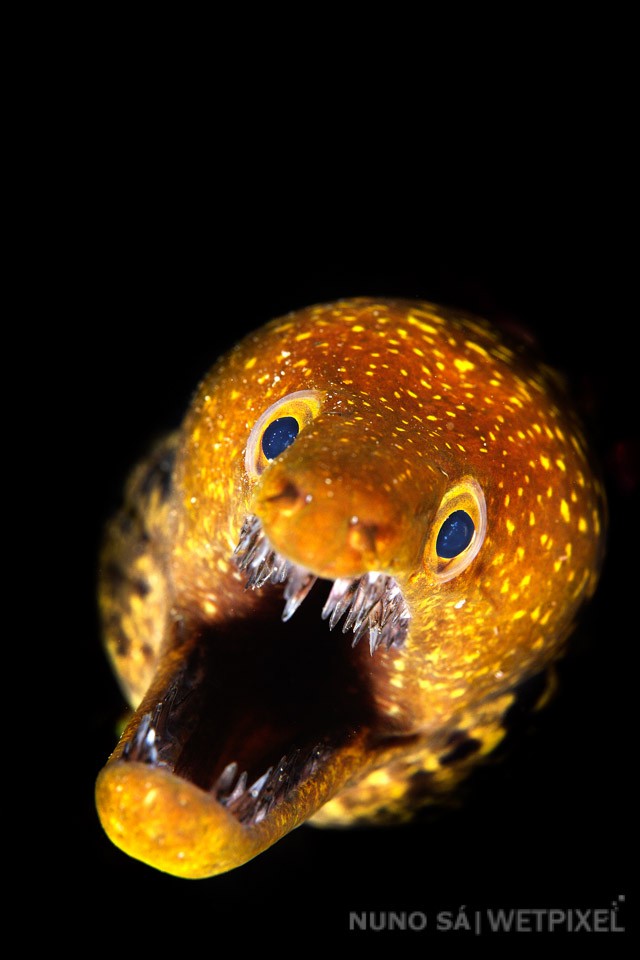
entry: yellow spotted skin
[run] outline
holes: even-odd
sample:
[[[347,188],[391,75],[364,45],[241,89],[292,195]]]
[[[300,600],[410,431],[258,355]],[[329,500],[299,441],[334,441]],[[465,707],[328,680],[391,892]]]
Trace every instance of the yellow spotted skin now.
[[[129,512],[146,531],[144,543],[114,520],[104,550],[102,595],[107,650],[137,712],[98,782],[98,808],[107,833],[127,852],[177,876],[208,876],[241,864],[309,817],[323,824],[401,820],[431,798],[451,789],[504,736],[504,717],[523,681],[548,669],[560,655],[581,606],[596,588],[603,550],[605,501],[579,426],[556,375],[479,318],[428,303],[361,298],[310,307],[273,321],[232,349],[202,381],[178,436],[170,441],[170,489],[163,496],[131,487]],[[374,570],[396,578],[412,617],[404,644],[355,655],[368,682],[377,720],[367,719],[312,778],[256,827],[240,828],[207,794],[169,772],[122,760],[143,716],[204,632],[249,623],[265,609],[259,591],[247,591],[232,558],[246,516],[257,515],[274,550],[323,579],[353,578]],[[295,441],[280,456],[251,473],[247,468],[247,445],[253,426],[271,405],[303,390],[313,397],[313,408]],[[486,513],[486,532],[475,557],[451,568],[436,555],[437,532],[451,505]],[[131,588],[147,569],[149,590]],[[179,818],[187,804],[190,828]],[[144,467],[136,482],[144,487]]]

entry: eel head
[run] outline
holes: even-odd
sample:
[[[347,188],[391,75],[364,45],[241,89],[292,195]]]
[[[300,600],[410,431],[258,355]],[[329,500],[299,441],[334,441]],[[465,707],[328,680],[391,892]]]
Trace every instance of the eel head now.
[[[579,430],[561,405],[553,379],[510,348],[484,322],[429,305],[361,299],[305,310],[271,323],[230,352],[203,381],[174,445],[163,491],[150,499],[136,563],[147,571],[147,595],[130,598],[127,614],[140,625],[126,649],[108,645],[121,682],[136,710],[97,785],[98,810],[108,835],[126,852],[164,871],[187,877],[211,876],[241,865],[309,818],[322,824],[398,821],[429,800],[446,794],[504,735],[503,719],[518,686],[558,656],[581,602],[594,590],[601,551],[601,491],[590,470]]]

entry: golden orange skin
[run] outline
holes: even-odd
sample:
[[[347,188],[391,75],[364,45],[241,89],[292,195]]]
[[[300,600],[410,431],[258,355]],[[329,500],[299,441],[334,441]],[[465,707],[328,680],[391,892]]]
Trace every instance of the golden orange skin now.
[[[427,774],[433,794],[450,788],[503,738],[503,719],[519,683],[549,666],[561,652],[580,606],[595,590],[603,551],[604,496],[590,463],[583,436],[554,374],[505,342],[488,323],[460,312],[425,303],[361,298],[307,308],[273,321],[241,342],[215,365],[199,388],[179,434],[171,495],[165,503],[152,496],[145,508],[152,535],[149,551],[132,550],[115,528],[107,540],[104,565],[115,557],[151,585],[145,600],[102,586],[107,648],[124,689],[138,710],[98,781],[97,804],[105,830],[127,853],[170,873],[190,877],[210,876],[242,864],[306,819],[333,825],[363,819],[388,821],[411,815],[416,775]],[[405,745],[375,746],[363,728],[306,784],[256,827],[242,827],[209,795],[167,771],[119,759],[142,717],[206,625],[252,617],[263,598],[248,590],[231,557],[246,515],[257,514],[272,545],[289,559],[326,578],[355,577],[374,570],[395,576],[411,611],[407,643],[362,662],[374,681],[380,717],[406,737]],[[444,496],[470,479],[480,484],[486,501],[487,533],[477,557],[458,575],[444,583],[434,571],[436,516]],[[247,475],[244,452],[255,420],[275,401],[302,389],[322,392],[322,409],[288,449],[257,477]],[[444,763],[452,736],[462,731],[482,745],[472,757]],[[128,497],[140,497],[135,474]]]

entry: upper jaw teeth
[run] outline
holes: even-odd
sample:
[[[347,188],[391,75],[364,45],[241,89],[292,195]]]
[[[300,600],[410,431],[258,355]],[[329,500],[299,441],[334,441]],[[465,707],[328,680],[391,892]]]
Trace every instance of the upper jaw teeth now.
[[[371,572],[357,578],[340,578],[335,580],[322,612],[322,617],[329,620],[329,626],[332,630],[344,615],[343,632],[353,629],[353,646],[364,636],[368,635],[371,655],[383,643],[387,649],[392,645],[400,646],[406,637],[410,615],[399,586],[394,578],[383,573]],[[289,620],[316,582],[317,577],[304,568],[288,560],[274,550],[263,531],[259,517],[249,516],[244,522],[234,554],[234,559],[239,569],[248,573],[246,588],[257,589],[266,583],[283,584],[285,604],[282,616],[283,621]]]

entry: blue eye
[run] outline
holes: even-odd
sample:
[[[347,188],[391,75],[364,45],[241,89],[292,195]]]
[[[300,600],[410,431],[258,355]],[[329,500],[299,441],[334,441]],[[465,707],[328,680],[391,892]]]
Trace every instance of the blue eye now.
[[[456,510],[443,523],[438,534],[436,545],[436,554],[443,559],[452,559],[462,553],[471,542],[475,529],[473,521],[469,514],[462,510]]]
[[[288,447],[293,443],[299,432],[299,423],[294,417],[286,416],[274,420],[266,429],[263,434],[261,444],[264,455],[268,460],[272,460],[278,456]]]

